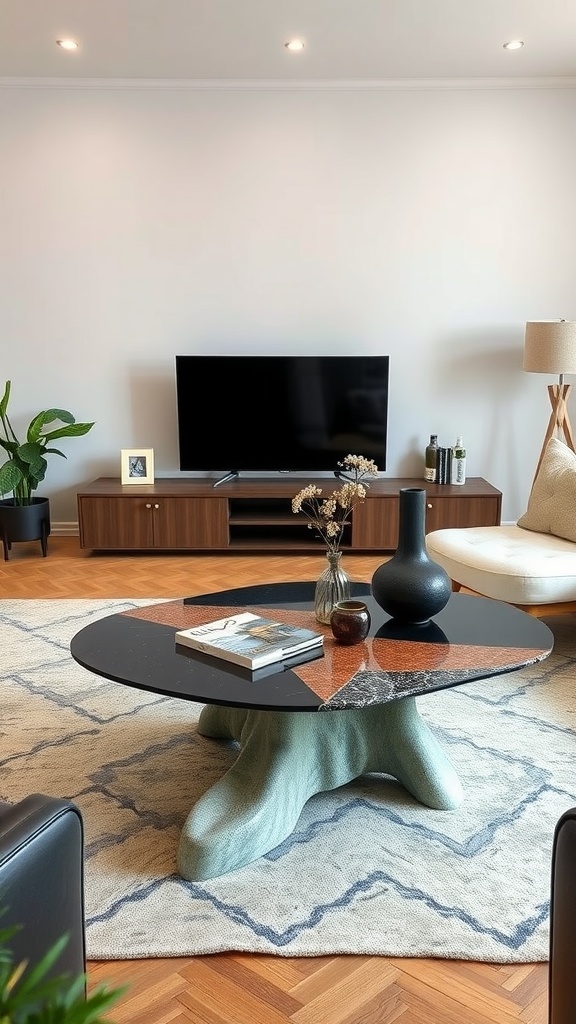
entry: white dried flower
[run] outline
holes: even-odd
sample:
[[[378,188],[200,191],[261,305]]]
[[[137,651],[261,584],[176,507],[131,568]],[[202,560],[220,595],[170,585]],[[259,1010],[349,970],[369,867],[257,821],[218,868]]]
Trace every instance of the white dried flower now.
[[[303,504],[307,501],[313,501],[322,493],[321,488],[319,488],[314,485],[309,485],[301,490],[292,500],[292,511],[296,513],[302,511]]]
[[[361,481],[367,476],[377,476],[378,470],[374,461],[358,455],[348,455],[337,465],[350,474],[350,478],[346,477],[342,486],[320,501],[322,490],[313,483],[302,489],[292,500],[292,512],[304,514],[308,519],[308,528],[316,531],[326,544],[331,553],[339,550],[345,527],[350,524],[349,515],[358,501],[364,500],[369,484]]]

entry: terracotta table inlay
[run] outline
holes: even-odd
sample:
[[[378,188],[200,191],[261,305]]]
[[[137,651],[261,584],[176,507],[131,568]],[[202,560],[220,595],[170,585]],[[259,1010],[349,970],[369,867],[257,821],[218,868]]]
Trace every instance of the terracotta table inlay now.
[[[151,605],[105,617],[84,628],[71,640],[71,655],[86,668],[127,685],[204,703],[197,730],[206,737],[238,741],[240,753],[233,767],[193,806],[183,829],[178,854],[179,873],[189,880],[205,879],[239,868],[274,848],[293,831],[304,804],[314,793],[335,788],[369,771],[395,776],[415,798],[429,807],[453,809],[464,799],[461,784],[441,747],[418,713],[415,697],[446,688],[508,672],[547,657],[553,647],[553,635],[545,624],[504,603],[454,593],[445,609],[426,625],[402,626],[392,621],[372,599],[368,585],[352,583],[353,595],[367,602],[373,620],[368,638],[357,646],[338,645],[327,626],[317,623],[312,612],[314,584],[268,584]],[[239,607],[324,633],[323,655],[288,669],[279,664],[256,673],[174,644],[176,630],[235,614]]]

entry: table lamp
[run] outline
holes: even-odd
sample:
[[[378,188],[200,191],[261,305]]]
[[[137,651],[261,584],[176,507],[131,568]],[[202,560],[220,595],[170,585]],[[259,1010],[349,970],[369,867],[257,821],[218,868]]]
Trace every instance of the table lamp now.
[[[547,386],[552,409],[534,479],[538,474],[546,446],[551,437],[563,434],[566,442],[572,450],[576,451],[567,410],[567,401],[572,385],[564,383],[564,374],[576,374],[576,321],[557,320],[557,321],[526,322],[523,367],[525,371],[553,374],[558,374],[558,384]]]

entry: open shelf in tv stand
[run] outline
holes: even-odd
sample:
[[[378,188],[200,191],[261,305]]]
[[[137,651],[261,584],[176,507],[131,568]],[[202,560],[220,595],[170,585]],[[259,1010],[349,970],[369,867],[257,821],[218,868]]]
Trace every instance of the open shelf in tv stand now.
[[[77,492],[80,547],[97,550],[264,552],[309,553],[325,549],[323,543],[308,526],[308,520],[291,512],[291,499],[301,488],[315,482],[326,495],[342,484],[337,478],[306,478],[291,476],[287,478],[236,478],[214,488],[212,479],[161,478],[151,485],[123,485],[116,478],[100,478]],[[341,549],[351,553],[393,551],[398,543],[398,490],[403,487],[425,487],[427,494],[426,532],[440,528],[499,525],[502,493],[482,478],[469,478],[464,485],[427,484],[419,478],[382,478],[372,481],[365,501],[356,506]]]

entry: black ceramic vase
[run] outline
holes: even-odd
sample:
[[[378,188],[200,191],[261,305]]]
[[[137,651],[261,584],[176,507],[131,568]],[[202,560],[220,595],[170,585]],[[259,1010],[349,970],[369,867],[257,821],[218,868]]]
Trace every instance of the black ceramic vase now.
[[[399,622],[414,623],[426,622],[446,605],[451,595],[451,581],[446,571],[429,557],[425,541],[425,514],[426,490],[419,488],[402,488],[399,492],[399,526],[398,547],[391,559],[378,567],[372,578],[372,590],[374,599],[387,613]]]

